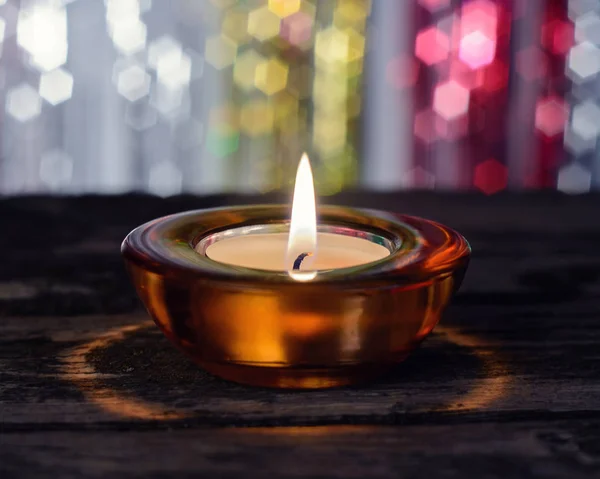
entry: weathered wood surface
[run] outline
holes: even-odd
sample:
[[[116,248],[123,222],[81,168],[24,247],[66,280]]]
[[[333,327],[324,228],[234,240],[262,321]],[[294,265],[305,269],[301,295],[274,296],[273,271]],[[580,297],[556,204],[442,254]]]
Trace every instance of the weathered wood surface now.
[[[256,198],[218,197],[213,198],[89,197],[74,199],[32,198],[0,200],[0,477],[156,477],[179,475],[302,477],[570,477],[600,477],[600,198],[539,194],[485,198],[476,196],[346,194],[330,202],[400,211],[432,218],[459,229],[472,243],[474,255],[464,286],[434,336],[389,376],[367,386],[326,391],[286,392],[243,387],[214,378],[194,367],[168,344],[141,309],[118,256],[120,241],[130,229],[151,218],[186,209],[244,202],[256,202]]]

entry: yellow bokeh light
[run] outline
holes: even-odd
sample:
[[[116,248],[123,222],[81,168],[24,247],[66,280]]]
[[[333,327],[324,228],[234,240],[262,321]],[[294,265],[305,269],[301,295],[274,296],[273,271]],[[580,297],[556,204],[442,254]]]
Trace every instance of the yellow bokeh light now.
[[[249,90],[255,87],[255,76],[257,67],[262,63],[265,62],[265,58],[254,50],[248,50],[240,55],[235,63],[233,75],[235,83],[243,89]]]
[[[253,100],[242,107],[240,114],[240,124],[241,130],[250,136],[256,136],[266,134],[271,132],[273,128],[275,115],[273,105],[265,100]]]
[[[269,9],[278,16],[282,18],[286,17],[300,10],[301,4],[301,0],[269,0]]]
[[[288,66],[281,62],[275,58],[271,58],[271,59],[258,65],[255,74],[255,79],[256,87],[267,95],[271,95],[280,91],[286,87],[288,75]]]
[[[207,39],[205,47],[205,61],[218,69],[222,69],[234,63],[237,52],[237,44],[230,39],[223,36],[217,35]]]
[[[348,96],[348,85],[345,77],[338,75],[318,75],[315,76],[313,87],[315,101],[315,105],[318,110],[324,110],[328,111],[343,109]]]
[[[334,27],[330,27],[317,33],[315,43],[315,52],[317,57],[321,62],[334,64],[347,64],[363,57],[365,40],[362,35],[351,29],[343,30]]]
[[[363,2],[355,0],[345,0],[340,2],[334,13],[333,24],[341,28],[355,26],[358,24],[363,24],[369,12],[369,10]]]
[[[272,97],[275,105],[275,123],[278,129],[285,133],[293,133],[300,129],[300,125],[305,124],[306,118],[306,112],[302,109],[300,107],[298,99],[286,91],[283,91]]]
[[[248,16],[247,12],[240,11],[236,9],[229,9],[224,16],[221,25],[221,30],[222,34],[239,43],[245,42],[251,37],[248,33]]]
[[[279,34],[281,21],[279,16],[278,16],[270,10],[268,6],[264,6],[251,12],[250,13],[248,19],[248,31],[252,36],[261,41],[267,40],[277,36]]]
[[[319,115],[315,120],[313,134],[313,139],[315,147],[322,155],[329,156],[344,149],[347,131],[346,119],[344,115]]]

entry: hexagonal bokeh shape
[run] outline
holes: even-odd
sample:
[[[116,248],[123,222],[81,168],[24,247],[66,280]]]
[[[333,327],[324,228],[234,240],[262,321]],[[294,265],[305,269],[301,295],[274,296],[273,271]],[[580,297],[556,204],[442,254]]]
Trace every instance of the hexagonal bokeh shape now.
[[[354,27],[363,22],[366,17],[369,13],[369,7],[363,2],[349,1],[345,1],[337,2],[336,8],[334,12],[334,24],[337,26],[342,28],[347,27]]]
[[[244,43],[250,38],[250,34],[248,32],[248,12],[235,9],[230,9],[225,12],[221,25],[221,34],[226,37],[229,38],[238,43]]]
[[[568,14],[570,18],[574,20],[590,11],[594,11],[597,7],[597,0],[570,0],[568,3]]]
[[[489,64],[494,60],[496,49],[496,41],[490,38],[481,31],[477,30],[466,35],[461,39],[459,49],[459,57],[463,63],[464,63],[474,70],[478,69]]]
[[[317,32],[315,40],[315,55],[323,62],[327,64],[349,63],[360,59],[364,54],[364,36],[360,34],[353,29],[347,29],[343,30],[335,27],[330,27]]]
[[[170,196],[180,193],[182,189],[183,175],[180,169],[173,163],[167,160],[153,166],[150,170],[148,184],[150,191],[163,197]]]
[[[148,94],[150,90],[151,78],[149,74],[139,65],[134,64],[127,67],[118,73],[116,78],[117,90],[123,97],[132,102],[139,100]]]
[[[474,172],[474,186],[486,194],[490,195],[498,192],[507,187],[508,173],[507,168],[497,160],[490,158],[477,165]]]
[[[581,83],[590,79],[597,75],[600,70],[600,49],[590,42],[586,41],[573,47],[569,53],[567,63],[567,75],[576,83]]]
[[[311,39],[313,27],[313,20],[311,16],[303,12],[299,12],[287,17],[282,20],[280,36],[286,40],[291,44],[296,46],[301,47]]]
[[[591,182],[591,172],[577,163],[572,163],[561,168],[558,174],[557,185],[557,190],[570,194],[578,194],[590,192]]]
[[[172,52],[162,56],[157,63],[156,69],[158,82],[159,81],[169,89],[176,90],[188,84],[191,79],[192,64],[191,59],[187,53],[181,52]]]
[[[596,45],[600,44],[600,16],[596,11],[591,11],[575,19],[575,30],[574,34],[576,42],[581,42],[588,41]]]
[[[432,65],[446,60],[448,57],[450,46],[448,36],[436,27],[429,27],[418,33],[415,43],[415,56],[428,65]]]
[[[288,66],[275,58],[272,58],[267,61],[259,64],[256,69],[255,78],[256,87],[267,95],[271,95],[280,91],[286,87],[288,75]]]
[[[42,104],[41,99],[36,90],[28,84],[23,83],[8,91],[6,98],[6,112],[15,119],[21,122],[25,122],[38,116],[41,112]]]
[[[248,31],[252,36],[261,41],[265,41],[277,36],[279,34],[281,21],[280,17],[270,10],[269,6],[265,5],[250,12],[248,19]]]
[[[72,97],[73,83],[73,77],[69,72],[60,68],[49,72],[42,74],[40,78],[39,91],[40,96],[54,106],[67,100]]]
[[[67,185],[71,182],[73,169],[73,162],[69,155],[63,151],[57,149],[46,152],[41,156],[40,163],[40,169],[39,173],[40,179],[52,189],[59,189]]]
[[[255,81],[256,69],[261,63],[265,62],[265,58],[254,50],[248,50],[241,55],[240,55],[234,65],[233,77],[236,84],[247,91],[255,87]]]
[[[268,8],[279,17],[283,18],[293,14],[299,11],[301,6],[301,0],[268,0]]]
[[[557,55],[565,55],[573,45],[574,37],[574,27],[572,23],[568,21],[554,19],[549,21],[542,26],[542,43],[548,50]]]
[[[536,107],[535,118],[535,125],[537,129],[543,133],[546,137],[551,138],[563,132],[568,118],[569,112],[567,104],[560,98],[552,96],[539,101]]]
[[[262,100],[255,100],[248,103],[241,108],[240,115],[240,124],[241,130],[250,136],[256,136],[266,134],[272,131],[274,123],[274,110],[273,105],[266,101]]]
[[[148,49],[148,65],[152,68],[156,69],[160,59],[168,55],[175,56],[180,56],[182,51],[181,44],[172,37],[167,35],[163,35],[149,44]]]
[[[469,90],[453,80],[438,85],[434,92],[433,109],[438,115],[448,121],[458,118],[467,113],[470,99],[470,94]]]
[[[20,9],[17,27],[17,43],[30,54],[30,62],[34,67],[43,71],[50,71],[61,66],[66,62],[68,49],[67,36],[67,16],[64,7],[54,5],[49,2],[43,4],[39,3],[29,5]]]
[[[112,32],[111,37],[116,48],[122,53],[126,55],[131,55],[144,49],[146,44],[147,32],[146,25],[137,17],[125,17],[124,19],[119,21],[112,25]]]
[[[592,140],[597,138],[600,134],[600,108],[593,100],[589,100],[574,106],[571,123],[571,127],[574,133],[584,140]]]
[[[221,35],[216,35],[206,39],[205,50],[205,61],[217,69],[220,70],[233,64],[237,54],[237,44],[230,39]]]

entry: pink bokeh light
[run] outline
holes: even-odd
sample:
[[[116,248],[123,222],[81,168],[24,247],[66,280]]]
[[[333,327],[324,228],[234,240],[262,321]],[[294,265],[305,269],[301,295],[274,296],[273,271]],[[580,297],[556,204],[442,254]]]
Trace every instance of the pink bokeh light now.
[[[498,15],[497,8],[495,4],[486,0],[475,0],[464,5],[461,12],[460,27],[459,55],[460,60],[473,69],[478,69],[491,63],[494,59],[496,52]]]
[[[494,58],[496,50],[496,42],[484,35],[481,31],[477,30],[462,37],[459,49],[459,58],[472,69],[478,69],[491,63]]]
[[[452,120],[466,114],[469,106],[470,94],[469,90],[454,80],[450,80],[437,86],[434,92],[433,109],[438,115],[448,121]]]
[[[310,40],[312,33],[313,20],[309,15],[303,12],[297,12],[283,19],[281,23],[281,27],[280,36],[293,45],[298,46]]]
[[[434,27],[430,27],[423,30],[417,35],[415,45],[415,55],[424,63],[428,65],[432,65],[448,59],[449,50],[450,46],[448,36],[440,30]]]
[[[552,138],[560,134],[564,131],[565,125],[569,115],[568,105],[560,98],[555,96],[550,96],[539,100],[536,107],[535,120],[535,127],[548,138]]]

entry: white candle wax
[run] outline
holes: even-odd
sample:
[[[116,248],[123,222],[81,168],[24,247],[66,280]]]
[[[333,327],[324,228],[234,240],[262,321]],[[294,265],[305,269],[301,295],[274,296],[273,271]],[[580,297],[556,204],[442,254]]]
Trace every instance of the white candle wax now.
[[[263,234],[242,235],[220,240],[210,245],[206,249],[205,254],[213,260],[228,264],[251,268],[275,271],[286,271],[290,266],[285,262],[289,236],[287,232]],[[311,270],[323,270],[356,266],[382,259],[390,254],[389,250],[385,247],[362,238],[323,232],[319,232],[317,236],[317,252],[311,260]]]

